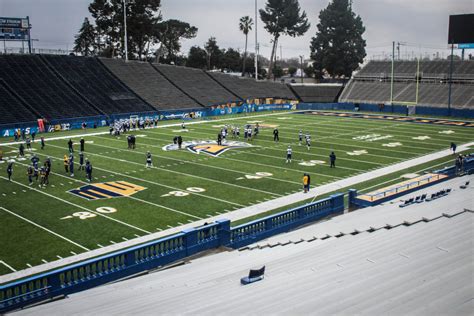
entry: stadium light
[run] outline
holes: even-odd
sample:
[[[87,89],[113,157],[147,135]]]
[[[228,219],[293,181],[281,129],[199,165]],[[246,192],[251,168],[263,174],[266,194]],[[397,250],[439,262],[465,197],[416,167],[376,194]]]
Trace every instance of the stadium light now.
[[[127,30],[127,26],[126,9],[126,5],[133,2],[133,0],[122,0],[123,4],[123,8],[124,14],[123,19],[124,17],[124,39],[125,57],[125,61],[128,61],[128,47]]]
[[[258,20],[257,11],[257,0],[255,0],[255,59],[255,80],[258,81],[258,52],[259,46],[258,48],[257,27]]]
[[[303,85],[303,62],[304,56],[302,55],[298,56],[300,57],[300,68],[301,82]]]

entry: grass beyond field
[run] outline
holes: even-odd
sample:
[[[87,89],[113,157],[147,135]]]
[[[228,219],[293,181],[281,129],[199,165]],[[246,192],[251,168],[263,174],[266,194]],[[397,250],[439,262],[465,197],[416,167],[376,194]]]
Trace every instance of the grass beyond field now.
[[[83,130],[52,134],[46,137],[71,136],[75,144],[75,176],[71,177],[63,169],[63,155],[67,153],[67,139],[47,141],[45,150],[41,150],[38,142],[33,144],[34,152],[41,159],[40,164],[49,156],[53,163],[49,187],[28,186],[26,167],[30,160],[17,160],[18,145],[1,146],[4,156],[15,159],[13,181],[6,181],[6,163],[1,164],[0,183],[0,275],[134,238],[198,220],[207,218],[302,190],[302,177],[304,172],[310,173],[312,186],[317,186],[447,148],[452,141],[459,145],[474,140],[472,129],[468,128],[389,121],[318,116],[288,113],[267,114],[255,116],[241,116],[205,121],[198,124],[188,124],[185,131],[179,126],[150,129],[131,132],[137,136],[137,149],[127,150],[126,134],[118,138],[108,135],[86,136],[85,155],[93,164],[93,184],[106,183],[122,189],[137,186],[144,188],[130,196],[110,198],[101,185],[84,190],[83,197],[67,192],[87,185],[84,171],[78,171],[79,135]],[[231,134],[227,140],[245,142],[243,138],[243,126],[248,123],[253,124],[258,121],[261,127],[260,134],[249,143],[253,147],[229,149],[216,158],[203,153],[197,154],[185,149],[164,151],[162,147],[172,144],[173,136],[182,135],[184,141],[215,141],[222,126],[226,124],[240,127],[240,139],[233,139]],[[311,149],[298,145],[298,133],[300,129],[311,134]],[[337,154],[337,168],[329,168],[328,156],[332,150]],[[151,151],[154,168],[145,169],[146,151]],[[293,163],[285,163],[288,144],[293,148]],[[274,143],[272,132],[277,125],[280,133],[280,142]],[[88,195],[105,198],[90,200],[83,198]],[[106,129],[99,129],[87,132],[100,132]],[[384,177],[378,183],[391,180]],[[207,146],[195,148],[203,150]]]

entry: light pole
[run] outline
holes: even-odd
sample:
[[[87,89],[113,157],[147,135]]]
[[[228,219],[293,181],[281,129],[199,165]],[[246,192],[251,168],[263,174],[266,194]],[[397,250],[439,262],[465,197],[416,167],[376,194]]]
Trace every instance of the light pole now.
[[[257,14],[257,0],[255,0],[255,80],[258,81],[258,47],[257,30],[258,17]]]
[[[300,72],[301,82],[303,85],[303,62],[304,56],[302,55],[298,56],[300,57],[300,69],[301,67]]]
[[[127,30],[127,25],[126,10],[126,6],[128,2],[128,0],[122,0],[123,2],[123,7],[124,17],[123,15],[124,21],[124,39],[125,57],[125,61],[128,62],[128,49]]]

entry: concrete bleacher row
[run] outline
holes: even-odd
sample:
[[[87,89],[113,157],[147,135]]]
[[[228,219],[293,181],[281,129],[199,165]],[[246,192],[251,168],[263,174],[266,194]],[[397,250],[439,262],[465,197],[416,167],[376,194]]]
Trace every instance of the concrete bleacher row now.
[[[400,210],[396,203],[358,210],[278,237],[283,241],[291,234],[298,242],[252,250],[224,252],[190,260],[180,266],[71,295],[65,299],[19,311],[19,315],[74,314],[148,314],[152,313],[167,314],[368,314],[471,314],[474,307],[472,296],[474,285],[472,281],[474,253],[472,246],[472,232],[474,228],[474,214],[472,210],[472,187],[468,187],[469,192],[457,190],[458,184],[465,181],[467,176],[442,183],[443,187],[452,187],[453,191],[441,205],[442,199],[430,204],[418,204]],[[238,280],[252,268],[261,268],[264,264],[266,268],[265,280],[242,287]],[[327,238],[314,239],[315,232]],[[300,241],[311,234],[311,239]]]
[[[390,92],[391,86],[390,82],[368,81],[363,81],[351,80],[342,93],[339,100],[341,102],[368,103],[387,103],[390,99]],[[437,106],[446,106],[448,98],[449,85],[445,84],[440,84],[420,83],[419,88],[418,105]],[[453,107],[462,108],[474,108],[474,85],[468,84],[453,84],[451,92],[451,103]],[[409,82],[394,82],[393,98],[395,104],[396,101],[405,102],[415,102],[416,96],[416,81]]]
[[[201,106],[196,102],[185,94],[154,69],[150,63],[144,62],[125,62],[121,59],[117,59],[101,58],[100,61],[123,82],[129,86],[132,90],[157,109],[195,108]]]
[[[308,85],[299,85],[293,84],[291,88],[299,98],[302,102],[311,103],[319,103],[317,102],[326,103],[332,103],[337,102],[338,97],[342,90],[343,86],[339,84],[330,84]]]
[[[440,78],[447,78],[450,70],[450,61],[446,60],[441,60],[439,61],[420,61],[420,67],[419,71],[423,74],[423,77]],[[391,61],[371,61],[357,73],[354,77],[373,77],[378,78],[382,75],[389,76],[391,75],[391,69],[392,65]],[[453,61],[453,78],[464,79],[474,79],[474,61]],[[401,77],[409,76],[414,77],[417,70],[417,61],[394,61],[394,76],[403,76]]]
[[[211,76],[222,85],[233,92],[242,99],[261,98],[269,97],[270,98],[281,98],[294,99],[295,95],[290,90],[287,85],[273,82],[269,82],[263,81],[255,82],[255,80],[248,78],[243,78],[217,72],[209,72],[208,74]]]

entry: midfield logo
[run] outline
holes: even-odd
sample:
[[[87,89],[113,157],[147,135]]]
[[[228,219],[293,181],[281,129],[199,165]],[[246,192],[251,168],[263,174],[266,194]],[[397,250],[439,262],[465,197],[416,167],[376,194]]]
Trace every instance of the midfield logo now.
[[[83,186],[77,189],[70,190],[68,192],[78,196],[89,200],[108,199],[112,198],[130,196],[138,192],[147,189],[141,186],[135,185],[131,183],[123,181],[116,181],[114,182],[110,182],[91,184]]]
[[[216,141],[194,141],[190,142],[183,142],[182,147],[194,153],[198,154],[203,153],[211,156],[216,157],[226,151],[231,149],[244,148],[255,147],[252,145],[244,142],[234,141],[228,141],[222,144],[223,145],[218,145]],[[163,147],[162,150],[167,151],[177,150],[179,149],[177,144],[171,144]]]

